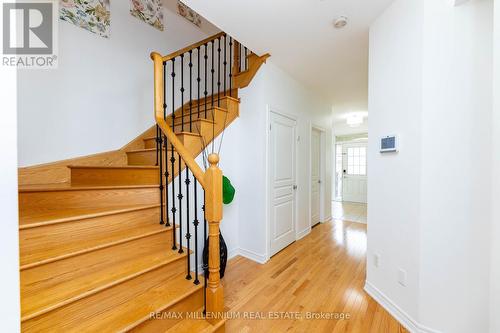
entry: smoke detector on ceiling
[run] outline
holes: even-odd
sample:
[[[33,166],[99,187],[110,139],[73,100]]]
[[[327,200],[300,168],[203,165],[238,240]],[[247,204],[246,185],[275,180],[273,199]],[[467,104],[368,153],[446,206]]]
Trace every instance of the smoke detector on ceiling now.
[[[348,18],[345,16],[341,16],[336,19],[335,19],[334,23],[334,27],[337,29],[341,29],[345,27],[348,23]]]

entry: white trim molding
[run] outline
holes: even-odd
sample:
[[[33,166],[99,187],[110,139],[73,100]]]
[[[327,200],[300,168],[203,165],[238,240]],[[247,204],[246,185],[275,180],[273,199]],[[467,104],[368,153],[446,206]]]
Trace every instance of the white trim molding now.
[[[311,227],[310,226],[305,229],[301,231],[296,233],[296,241],[297,241],[303,238],[308,235],[311,231]]]
[[[424,326],[419,323],[399,307],[383,293],[369,282],[366,280],[364,290],[378,303],[387,311],[407,329],[413,333],[441,333],[441,332]]]
[[[238,254],[246,258],[254,261],[261,264],[265,264],[268,260],[268,257],[264,254],[259,254],[252,251],[240,248],[238,250]]]
[[[230,250],[228,250],[228,255],[227,260],[231,259],[235,257],[239,254],[239,250],[238,248],[234,248]]]

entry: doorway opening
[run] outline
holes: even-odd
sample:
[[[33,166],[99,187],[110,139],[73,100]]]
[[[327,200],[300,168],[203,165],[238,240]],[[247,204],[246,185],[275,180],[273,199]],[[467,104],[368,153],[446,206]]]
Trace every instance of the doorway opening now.
[[[324,197],[325,161],[324,157],[325,153],[324,149],[325,145],[325,130],[317,126],[311,126],[311,133],[310,140],[311,144],[310,151],[311,170],[310,179],[310,191],[311,195],[310,210],[310,216],[311,220],[310,222],[311,228],[316,226],[321,222],[325,220],[324,213]]]
[[[333,218],[362,223],[367,223],[367,181],[368,177],[367,158],[367,149],[368,137],[367,133],[353,135],[336,137],[335,152],[335,179],[333,200],[332,207]]]

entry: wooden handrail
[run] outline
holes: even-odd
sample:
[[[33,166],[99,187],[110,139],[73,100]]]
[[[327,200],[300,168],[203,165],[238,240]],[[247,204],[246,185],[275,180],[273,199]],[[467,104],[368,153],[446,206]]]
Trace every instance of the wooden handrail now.
[[[151,58],[154,63],[154,101],[155,119],[157,124],[181,157],[202,187],[205,188],[204,176],[204,172],[200,167],[191,154],[177,137],[170,126],[167,123],[163,115],[163,106],[164,102],[163,89],[164,76],[163,67],[163,58],[158,52],[151,52]]]
[[[203,40],[188,46],[184,48],[170,54],[163,57],[162,56],[162,61],[168,61],[194,49],[205,44],[225,35],[226,35],[225,32],[221,32],[214,35]]]

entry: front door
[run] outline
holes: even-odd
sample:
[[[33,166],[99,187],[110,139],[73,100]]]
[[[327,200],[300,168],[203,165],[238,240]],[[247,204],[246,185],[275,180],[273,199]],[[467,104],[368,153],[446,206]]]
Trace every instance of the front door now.
[[[296,183],[295,179],[296,151],[295,147],[296,127],[296,121],[283,115],[272,112],[270,114],[270,147],[269,151],[270,195],[270,251],[272,256],[290,244],[295,240],[295,219]]]
[[[366,203],[367,201],[367,159],[366,154],[367,148],[366,144],[345,144],[343,147],[343,177],[342,186],[343,190],[342,201]]]

